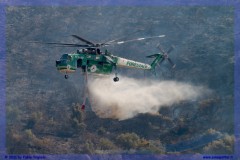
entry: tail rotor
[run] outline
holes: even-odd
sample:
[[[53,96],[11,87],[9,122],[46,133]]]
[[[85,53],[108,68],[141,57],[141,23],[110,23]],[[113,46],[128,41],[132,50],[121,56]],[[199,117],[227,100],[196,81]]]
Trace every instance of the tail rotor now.
[[[160,44],[158,44],[157,47],[160,51],[162,56],[162,58],[160,62],[158,63],[160,64],[165,60],[167,59],[170,64],[172,67],[173,68],[177,67],[176,66],[176,63],[175,65],[171,59],[170,59],[168,55],[170,55],[168,54],[174,50],[174,46],[172,44],[171,46],[167,52],[164,50]]]

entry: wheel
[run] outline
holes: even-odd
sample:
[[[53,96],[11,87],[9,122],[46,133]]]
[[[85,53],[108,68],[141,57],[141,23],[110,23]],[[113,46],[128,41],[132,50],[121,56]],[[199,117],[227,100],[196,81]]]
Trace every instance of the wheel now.
[[[120,78],[116,77],[113,79],[115,83],[116,82],[120,80],[118,79]]]
[[[66,78],[64,79],[68,79],[68,75],[63,76]]]

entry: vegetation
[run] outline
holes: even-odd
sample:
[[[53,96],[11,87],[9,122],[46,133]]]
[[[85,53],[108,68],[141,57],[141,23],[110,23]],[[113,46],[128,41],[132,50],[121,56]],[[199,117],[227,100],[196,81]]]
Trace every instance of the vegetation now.
[[[234,137],[232,136],[226,135],[223,139],[217,140],[212,142],[203,148],[204,153],[207,154],[234,154]]]
[[[7,131],[6,138],[7,153],[12,154],[77,154],[81,153],[96,154],[131,153],[147,154],[151,153],[158,154],[178,153],[233,154],[234,131],[233,74],[234,40],[233,42],[234,11],[232,7],[119,7],[29,7],[13,6],[6,9],[6,43],[7,47],[6,64],[7,73],[6,90]],[[74,41],[67,35],[77,34],[97,42],[106,41],[127,35],[131,38],[137,37],[129,34],[137,29],[144,29],[143,32],[139,32],[137,36],[148,36],[165,34],[166,38],[160,42],[166,48],[172,44],[176,46],[175,51],[171,53],[171,58],[177,65],[174,71],[170,72],[168,66],[163,63],[157,73],[156,80],[168,79],[205,86],[211,89],[212,93],[207,97],[189,102],[183,102],[169,106],[162,107],[157,115],[147,114],[141,114],[131,119],[120,121],[112,119],[102,119],[96,116],[88,101],[85,112],[81,111],[83,79],[78,70],[67,82],[61,74],[57,72],[54,65],[55,60],[59,59],[62,53],[72,53],[76,48],[69,48],[51,47],[38,44],[25,43],[30,41],[59,42],[70,42]],[[143,42],[127,44],[123,46],[119,45],[108,48],[113,53],[120,54],[124,57],[143,61],[147,60],[143,57],[151,52],[158,52],[156,46],[159,42],[149,40]],[[143,78],[143,72],[136,70],[123,70],[125,75],[138,78]],[[201,138],[209,134],[211,138],[203,142]],[[220,137],[214,137],[217,133],[230,136]],[[181,148],[181,142],[185,142],[186,148]],[[119,73],[124,73],[120,68]],[[154,77],[149,74],[150,79]]]
[[[140,147],[145,144],[144,140],[139,138],[138,135],[137,135],[134,133],[127,133],[125,134],[121,134],[117,137],[117,141],[119,145],[120,145],[125,149],[136,149]]]

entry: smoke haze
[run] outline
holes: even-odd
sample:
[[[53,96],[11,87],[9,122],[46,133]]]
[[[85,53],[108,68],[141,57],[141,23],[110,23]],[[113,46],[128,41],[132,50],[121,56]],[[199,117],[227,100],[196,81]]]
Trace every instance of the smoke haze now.
[[[114,82],[109,78],[102,78],[90,79],[88,84],[92,109],[99,117],[104,118],[112,118],[120,120],[124,120],[135,116],[140,113],[150,113],[157,114],[159,110],[162,106],[170,106],[174,104],[178,103],[184,100],[194,100],[202,95],[207,90],[202,87],[193,86],[189,84],[172,81],[159,81],[136,79],[132,78],[122,77],[118,83]]]

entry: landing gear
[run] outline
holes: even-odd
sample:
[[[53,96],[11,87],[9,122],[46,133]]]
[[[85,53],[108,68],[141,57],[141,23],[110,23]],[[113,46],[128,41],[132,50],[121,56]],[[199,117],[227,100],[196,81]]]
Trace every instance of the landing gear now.
[[[116,77],[114,78],[113,79],[114,83],[115,82],[119,81],[119,79],[120,78]]]
[[[115,70],[117,70],[116,66],[114,66],[115,72],[115,77],[113,79],[114,82],[118,82],[119,80],[119,78],[117,76],[117,71]]]
[[[67,75],[64,76],[66,80],[67,79],[70,77]]]
[[[119,81],[119,79],[117,75],[117,66],[115,64],[114,68],[115,72],[115,77],[113,79],[114,83],[115,82]]]

